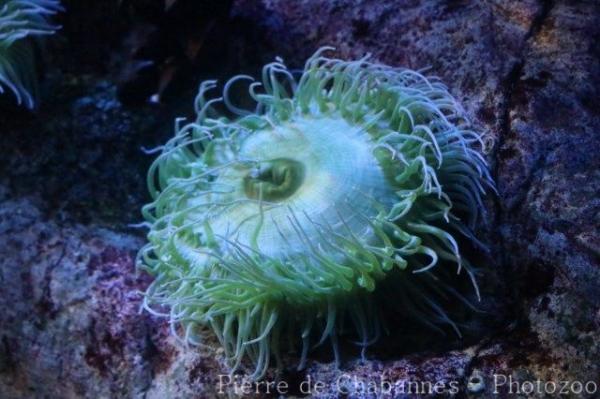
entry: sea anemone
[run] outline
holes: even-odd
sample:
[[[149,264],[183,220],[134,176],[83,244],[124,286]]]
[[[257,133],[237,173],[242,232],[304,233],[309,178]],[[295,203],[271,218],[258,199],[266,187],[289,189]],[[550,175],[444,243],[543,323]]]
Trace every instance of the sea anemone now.
[[[18,104],[22,104],[31,109],[35,107],[37,94],[37,84],[34,51],[33,43],[31,39],[38,36],[53,34],[58,27],[50,24],[46,18],[62,9],[58,0],[0,0],[0,95],[4,92],[5,87],[9,89],[14,93]]]
[[[184,342],[198,343],[202,326],[210,327],[222,345],[233,371],[247,358],[255,365],[254,379],[264,375],[272,357],[279,361],[284,345],[301,345],[300,368],[304,365],[309,348],[330,338],[338,361],[338,337],[351,329],[363,348],[376,340],[386,317],[379,312],[379,301],[391,302],[399,313],[414,314],[429,324],[451,320],[427,291],[460,293],[441,280],[444,273],[467,273],[478,293],[473,266],[460,254],[456,234],[478,243],[472,232],[483,206],[481,197],[492,183],[481,149],[482,136],[471,129],[465,114],[443,84],[414,71],[370,62],[368,57],[350,62],[323,56],[330,48],[322,48],[309,59],[299,77],[278,60],[263,67],[261,82],[250,82],[248,93],[257,107],[248,111],[230,96],[234,84],[251,76],[236,76],[225,84],[222,97],[207,100],[206,93],[217,85],[215,81],[202,82],[195,104],[197,121],[176,127],[177,135],[165,144],[148,172],[148,185],[153,201],[142,209],[149,228],[148,243],[139,253],[138,265],[155,277],[145,295],[144,305],[152,313],[169,317],[175,333],[180,325]]]

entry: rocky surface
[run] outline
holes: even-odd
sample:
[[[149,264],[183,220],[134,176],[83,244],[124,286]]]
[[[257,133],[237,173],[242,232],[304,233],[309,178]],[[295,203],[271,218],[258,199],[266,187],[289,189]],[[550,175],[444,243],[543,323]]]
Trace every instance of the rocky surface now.
[[[304,371],[285,370],[288,395],[324,397],[403,397],[416,390],[458,397],[494,397],[494,373],[519,382],[511,388],[527,393],[530,381],[535,389],[552,390],[551,381],[570,381],[571,397],[585,396],[595,386],[600,393],[600,180],[600,110],[595,102],[600,89],[599,5],[594,1],[398,1],[234,0],[229,20],[220,30],[226,39],[212,69],[251,71],[280,54],[290,66],[299,66],[319,45],[334,45],[342,58],[356,58],[369,51],[377,61],[414,68],[430,67],[428,73],[440,76],[480,128],[490,132],[489,156],[500,195],[489,200],[489,217],[480,230],[491,244],[491,255],[485,262],[491,271],[482,284],[490,299],[484,305],[495,322],[464,342],[443,342],[434,349],[382,354],[376,350],[363,362],[349,355],[338,370],[332,365],[329,354],[315,354]],[[182,93],[180,102],[126,108],[119,100],[110,73],[89,65],[60,67],[51,70],[45,102],[37,115],[0,110],[1,147],[11,149],[0,157],[0,376],[0,398],[87,397],[209,398],[219,395],[219,374],[226,372],[218,345],[186,349],[173,338],[165,321],[140,311],[141,294],[149,282],[148,276],[134,273],[134,256],[143,242],[143,234],[127,225],[138,220],[138,209],[145,200],[144,177],[150,159],[140,152],[141,145],[152,147],[168,138],[174,117],[189,113],[190,94]],[[273,397],[273,387],[261,385],[257,396]],[[86,43],[64,39],[61,46],[86,48]],[[508,383],[498,389],[499,397],[509,397]],[[79,31],[67,23],[65,35]],[[103,60],[92,56],[94,65]]]

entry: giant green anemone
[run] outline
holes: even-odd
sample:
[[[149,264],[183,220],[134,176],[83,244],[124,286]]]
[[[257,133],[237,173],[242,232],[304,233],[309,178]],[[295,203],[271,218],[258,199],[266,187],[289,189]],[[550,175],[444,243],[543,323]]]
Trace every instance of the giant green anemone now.
[[[31,39],[39,36],[52,34],[59,28],[47,22],[49,17],[62,9],[58,0],[0,0],[0,95],[5,91],[4,87],[10,89],[15,96],[18,104],[22,103],[29,108],[34,108],[37,95],[37,81],[34,52],[34,44]]]
[[[144,298],[149,311],[169,317],[175,333],[180,325],[184,342],[197,342],[202,325],[210,327],[222,345],[234,371],[244,358],[253,361],[256,377],[263,376],[272,357],[279,360],[283,348],[300,344],[302,368],[309,348],[330,338],[337,356],[337,337],[350,329],[364,348],[376,339],[384,321],[377,307],[383,295],[376,295],[383,284],[388,288],[383,300],[394,303],[399,313],[417,313],[450,322],[443,309],[419,290],[424,275],[435,290],[457,292],[435,277],[445,270],[467,273],[476,288],[473,267],[460,254],[456,234],[475,240],[471,231],[483,206],[481,197],[492,184],[481,150],[481,135],[471,129],[465,114],[443,84],[414,71],[369,62],[368,58],[352,61],[324,57],[327,47],[311,56],[299,78],[279,60],[263,67],[261,82],[250,82],[248,93],[256,108],[246,111],[231,95],[233,83],[253,79],[244,75],[233,78],[225,85],[222,98],[206,99],[206,93],[217,85],[214,81],[204,82],[195,101],[197,121],[183,125],[178,120],[176,136],[164,145],[149,171],[148,182],[153,201],[142,209],[149,226],[148,244],[140,253],[138,263],[155,277]]]

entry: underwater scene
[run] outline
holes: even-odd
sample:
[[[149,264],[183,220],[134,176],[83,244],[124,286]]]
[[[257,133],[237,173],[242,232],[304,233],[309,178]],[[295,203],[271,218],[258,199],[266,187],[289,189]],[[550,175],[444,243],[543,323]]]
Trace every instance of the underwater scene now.
[[[301,0],[0,0],[0,251],[0,399],[43,398],[580,398],[600,398],[600,121],[600,3],[593,1]]]

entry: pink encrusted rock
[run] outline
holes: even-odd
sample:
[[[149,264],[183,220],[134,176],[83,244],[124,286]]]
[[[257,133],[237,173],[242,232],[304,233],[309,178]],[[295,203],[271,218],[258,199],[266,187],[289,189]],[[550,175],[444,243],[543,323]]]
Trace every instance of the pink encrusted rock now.
[[[167,326],[146,313],[139,313],[141,296],[138,292],[147,286],[149,279],[147,275],[136,275],[134,268],[134,255],[141,242],[138,238],[116,234],[105,229],[77,225],[61,226],[51,221],[44,220],[41,214],[28,199],[16,201],[4,201],[0,206],[0,240],[2,293],[0,300],[3,311],[0,315],[0,351],[1,357],[0,390],[2,398],[37,397],[107,397],[122,396],[133,397],[150,384],[153,374],[160,371],[174,354],[175,350],[170,343]]]

